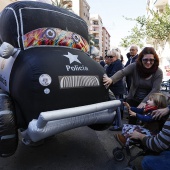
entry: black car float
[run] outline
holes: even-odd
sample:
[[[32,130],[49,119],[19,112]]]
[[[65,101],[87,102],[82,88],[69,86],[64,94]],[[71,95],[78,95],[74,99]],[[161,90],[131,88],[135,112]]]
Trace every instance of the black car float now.
[[[95,130],[104,130],[114,121],[115,110],[120,104],[119,100],[109,100],[108,90],[104,86],[102,80],[104,73],[104,69],[97,63],[90,58],[88,54],[89,49],[88,38],[88,31],[87,26],[84,20],[75,14],[64,9],[45,3],[30,1],[19,1],[11,4],[4,8],[0,16],[0,39],[1,43],[0,50],[0,117],[0,155],[4,158],[15,153],[18,143],[18,132],[20,132],[25,143],[37,142],[56,134],[75,128],[83,126],[88,126]]]

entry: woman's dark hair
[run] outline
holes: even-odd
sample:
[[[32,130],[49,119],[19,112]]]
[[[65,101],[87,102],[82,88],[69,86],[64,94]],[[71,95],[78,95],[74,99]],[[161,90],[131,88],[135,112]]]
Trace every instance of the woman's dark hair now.
[[[143,59],[144,55],[149,54],[153,54],[154,56],[155,61],[154,62],[153,67],[156,66],[158,67],[159,65],[159,58],[154,48],[152,47],[145,47],[140,53],[138,56],[137,61],[136,62],[140,65],[142,66],[143,65],[142,62],[142,57]]]
[[[136,68],[138,73],[140,77],[145,78],[146,78],[150,76],[156,72],[158,68],[159,64],[159,59],[157,54],[153,47],[145,47],[140,53],[136,61]],[[142,58],[147,54],[153,54],[155,60],[154,63],[151,68],[145,68],[142,62]]]

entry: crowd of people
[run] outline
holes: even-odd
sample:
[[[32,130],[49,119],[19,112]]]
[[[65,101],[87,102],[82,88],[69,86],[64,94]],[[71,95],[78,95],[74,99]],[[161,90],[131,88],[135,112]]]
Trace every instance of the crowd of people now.
[[[143,170],[157,170],[168,169],[170,165],[170,108],[167,104],[167,97],[160,92],[163,77],[163,73],[159,66],[159,58],[154,48],[152,47],[145,47],[138,55],[138,48],[135,44],[130,47],[130,52],[126,55],[128,59],[127,63],[123,66],[123,58],[119,49],[117,48],[108,51],[104,61],[101,65],[105,68],[106,74],[103,78],[103,85],[109,87],[110,91],[114,94],[116,99],[120,99],[124,101],[124,106],[128,109],[129,115],[128,120],[128,124],[122,125],[121,118],[121,107],[118,107],[114,121],[112,126],[110,130],[118,131],[122,130],[121,134],[119,133],[114,136],[122,146],[127,145],[134,140],[142,141],[142,144],[150,150],[159,153],[155,155],[150,155],[144,156],[142,162],[142,166]],[[123,98],[124,94],[127,94],[126,98]]]

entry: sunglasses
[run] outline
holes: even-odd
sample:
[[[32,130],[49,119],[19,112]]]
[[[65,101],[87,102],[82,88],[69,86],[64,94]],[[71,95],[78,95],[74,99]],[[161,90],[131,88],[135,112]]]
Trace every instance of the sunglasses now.
[[[116,56],[107,56],[108,58],[112,58]]]
[[[145,63],[147,63],[149,60],[150,63],[154,63],[155,59],[145,59],[147,58],[141,60]]]

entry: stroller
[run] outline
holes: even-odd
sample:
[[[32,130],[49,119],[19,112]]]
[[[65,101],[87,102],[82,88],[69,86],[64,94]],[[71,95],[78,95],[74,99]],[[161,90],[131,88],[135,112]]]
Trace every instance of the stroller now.
[[[137,170],[137,169],[132,163],[134,160],[140,156],[150,155],[153,154],[151,155],[156,155],[157,153],[150,150],[144,146],[140,140],[133,140],[133,142],[130,142],[128,146],[126,145],[119,147],[114,148],[112,152],[113,154],[114,159],[118,162],[120,162],[124,161],[125,157],[125,154],[126,153],[126,154],[129,158],[128,160],[127,167],[124,168],[124,170]],[[133,155],[131,149],[132,147],[136,147],[140,149],[141,150],[137,152],[137,153]],[[125,153],[124,153],[124,151],[125,151]]]

